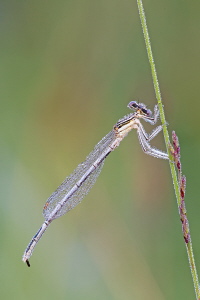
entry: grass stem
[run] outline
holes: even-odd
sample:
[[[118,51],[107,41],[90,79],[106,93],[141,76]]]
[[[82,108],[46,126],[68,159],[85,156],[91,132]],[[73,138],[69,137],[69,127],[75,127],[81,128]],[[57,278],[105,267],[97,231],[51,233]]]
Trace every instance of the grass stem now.
[[[176,165],[173,154],[173,149],[170,143],[169,133],[168,133],[164,111],[158,79],[154,61],[148,29],[143,5],[142,0],[137,0],[138,7],[140,19],[144,36],[146,48],[150,65],[156,97],[160,113],[160,117],[163,128],[164,139],[169,157],[169,161],[172,177],[178,207],[179,211],[179,215],[182,222],[182,226],[186,248],[187,249],[188,259],[192,275],[193,282],[196,296],[196,299],[200,300],[200,293],[198,276],[196,267],[192,245],[191,236],[189,230],[189,223],[186,215],[186,211],[184,199],[182,198],[181,191],[181,187],[180,180],[178,180],[176,169]],[[181,178],[185,178],[181,174],[178,169],[178,176]],[[183,226],[183,222],[186,222],[186,227]],[[189,239],[185,238],[187,232]],[[184,195],[185,197],[185,190]]]

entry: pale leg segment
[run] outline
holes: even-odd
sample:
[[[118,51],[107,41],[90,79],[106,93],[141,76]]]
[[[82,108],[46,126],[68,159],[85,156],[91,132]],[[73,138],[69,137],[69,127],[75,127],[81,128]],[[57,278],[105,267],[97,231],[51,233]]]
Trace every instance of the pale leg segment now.
[[[136,124],[138,125],[137,132],[139,141],[143,151],[147,154],[153,156],[157,158],[168,159],[169,159],[168,154],[162,151],[151,146],[149,142],[151,140],[162,130],[162,125],[160,125],[154,129],[150,135],[147,134],[144,128],[140,122],[140,121]]]
[[[163,128],[162,125],[157,126],[154,130],[153,128],[153,131],[149,134],[146,132],[143,126],[139,121],[138,123],[138,127],[140,127],[140,131],[141,130],[144,137],[147,141],[149,141],[153,139],[160,131],[162,131]]]
[[[143,118],[144,120],[152,125],[155,125],[157,123],[159,115],[159,112],[158,105],[155,105],[154,108],[154,113],[153,117],[143,116]]]

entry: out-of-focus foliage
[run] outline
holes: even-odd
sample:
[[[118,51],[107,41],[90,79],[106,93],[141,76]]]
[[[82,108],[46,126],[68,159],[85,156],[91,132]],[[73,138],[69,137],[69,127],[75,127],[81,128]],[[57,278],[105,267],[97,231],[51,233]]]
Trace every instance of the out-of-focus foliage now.
[[[167,162],[150,157],[142,153],[135,132],[131,132],[116,151],[108,157],[100,177],[90,193],[76,209],[53,223],[38,245],[31,260],[31,268],[27,268],[20,260],[26,246],[43,221],[41,213],[46,199],[86,156],[100,139],[110,131],[117,120],[129,112],[126,106],[130,100],[138,100],[153,108],[155,99],[151,76],[137,10],[136,1],[89,0],[65,1],[12,1],[0,1],[0,27],[1,45],[0,49],[1,81],[0,95],[1,169],[0,235],[1,295],[2,299],[30,300],[35,299],[74,299],[136,300],[195,299],[169,170]],[[200,220],[199,183],[200,139],[199,130],[200,88],[199,81],[200,59],[200,3],[196,1],[162,1],[144,1],[144,3],[160,85],[170,132],[175,129],[181,145],[183,170],[187,177],[186,203],[198,268],[200,264],[200,241],[199,236]],[[164,150],[162,134],[151,143]],[[153,129],[145,123],[147,130]]]

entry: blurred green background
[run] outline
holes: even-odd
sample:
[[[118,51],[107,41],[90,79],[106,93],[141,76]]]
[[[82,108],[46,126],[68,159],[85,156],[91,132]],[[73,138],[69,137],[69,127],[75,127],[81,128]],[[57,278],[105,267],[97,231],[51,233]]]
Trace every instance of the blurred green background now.
[[[149,66],[137,9],[136,1],[88,0],[20,1],[0,1],[0,30],[1,40],[0,55],[1,69],[0,108],[1,152],[0,269],[1,299],[67,299],[71,300],[96,299],[113,300],[146,299],[157,300],[194,299],[195,297],[174,194],[168,162],[145,155],[141,149],[134,131],[121,143],[120,147],[107,158],[103,170],[91,192],[77,208],[53,223],[40,241],[31,259],[31,269],[21,262],[21,257],[26,246],[43,222],[42,209],[47,198],[63,180],[82,161],[100,139],[109,132],[118,119],[130,112],[126,106],[130,100],[139,100],[152,108],[156,103]],[[197,266],[200,271],[200,247],[199,158],[200,146],[199,121],[200,69],[200,1],[144,1],[144,3],[166,114],[169,131],[176,130],[181,144],[183,170],[187,177],[186,201]],[[164,150],[163,138],[161,133],[152,144]],[[145,127],[149,132],[152,127],[145,123]]]

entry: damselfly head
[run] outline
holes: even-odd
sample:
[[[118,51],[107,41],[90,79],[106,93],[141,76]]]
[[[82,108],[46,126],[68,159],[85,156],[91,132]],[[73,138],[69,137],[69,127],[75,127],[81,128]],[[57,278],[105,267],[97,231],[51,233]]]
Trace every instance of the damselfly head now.
[[[153,114],[152,113],[150,109],[147,109],[146,105],[142,103],[137,103],[136,101],[132,101],[128,104],[128,108],[132,109],[133,110],[138,111],[139,109],[140,113],[141,113],[149,117]]]

